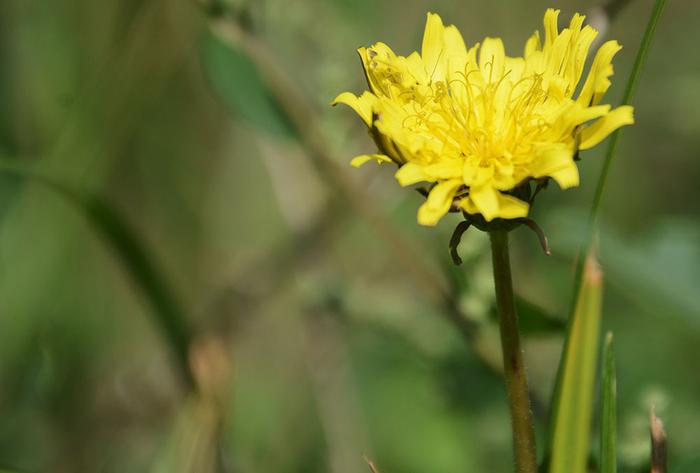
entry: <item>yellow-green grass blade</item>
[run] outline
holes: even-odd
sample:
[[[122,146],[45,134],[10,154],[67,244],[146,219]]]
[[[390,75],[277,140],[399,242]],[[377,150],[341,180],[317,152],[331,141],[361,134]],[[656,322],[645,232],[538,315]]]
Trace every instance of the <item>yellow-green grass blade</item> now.
[[[591,422],[594,399],[594,390],[598,360],[603,282],[602,272],[598,265],[594,252],[590,252],[585,262],[582,280],[573,317],[571,330],[566,349],[559,403],[555,415],[549,473],[586,473],[590,444]]]

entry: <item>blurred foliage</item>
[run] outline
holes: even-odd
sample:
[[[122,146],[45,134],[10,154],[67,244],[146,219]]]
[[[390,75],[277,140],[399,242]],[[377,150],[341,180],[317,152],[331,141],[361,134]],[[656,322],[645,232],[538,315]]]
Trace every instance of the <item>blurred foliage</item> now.
[[[0,185],[0,468],[28,472],[121,471],[366,472],[363,452],[384,472],[510,471],[509,434],[504,388],[497,372],[498,352],[487,241],[476,232],[467,232],[459,249],[465,263],[449,279],[464,317],[479,333],[468,345],[411,276],[404,271],[377,231],[338,201],[338,189],[318,175],[260,83],[246,58],[213,39],[197,2],[123,0],[106,2],[6,0],[0,7],[0,156],[36,165],[66,182],[93,190],[124,216],[166,276],[201,341],[214,338],[222,349],[193,349],[195,376],[208,390],[194,395],[183,390],[149,306],[124,272],[122,263],[73,207],[42,186],[3,175]],[[636,97],[637,125],[626,131],[613,166],[602,216],[600,259],[606,274],[603,328],[616,332],[619,472],[648,472],[648,408],[654,403],[670,434],[670,463],[678,473],[696,471],[700,440],[700,381],[697,370],[700,335],[700,200],[695,197],[700,174],[700,64],[696,60],[698,2],[669,2]],[[333,157],[437,274],[446,267],[447,242],[457,220],[447,218],[436,230],[417,227],[414,213],[422,197],[398,190],[388,170],[355,170],[345,165],[353,155],[372,150],[363,128],[350,114],[327,106],[338,91],[364,87],[355,48],[381,39],[405,53],[417,47],[427,9],[460,26],[469,43],[499,33],[512,53],[539,24],[547,2],[536,1],[262,0],[251,2],[250,20],[253,30],[308,101]],[[541,406],[549,396],[561,345],[561,323],[571,298],[574,265],[601,160],[601,150],[583,155],[581,189],[564,193],[553,190],[541,196],[534,216],[547,233],[555,255],[546,259],[529,230],[514,233],[514,281],[529,330],[525,345],[531,383]],[[610,31],[625,47],[614,65],[619,78],[629,72],[652,1],[636,0],[622,11]],[[557,1],[565,16],[590,9],[590,1]],[[618,101],[623,87],[615,81],[610,101]],[[536,409],[543,433],[546,413]]]

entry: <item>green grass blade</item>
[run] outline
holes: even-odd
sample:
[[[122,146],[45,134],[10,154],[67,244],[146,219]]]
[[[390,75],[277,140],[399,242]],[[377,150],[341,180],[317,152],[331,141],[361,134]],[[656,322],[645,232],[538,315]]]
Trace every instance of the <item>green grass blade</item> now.
[[[603,352],[603,356],[601,394],[601,433],[600,456],[601,460],[600,473],[617,473],[616,448],[617,396],[615,359],[613,345],[613,335],[610,331],[606,337]]]
[[[42,174],[29,167],[6,161],[0,161],[0,173],[11,175],[37,182],[54,191],[68,201],[92,226],[116,255],[128,274],[152,306],[152,311],[157,325],[172,352],[183,380],[190,389],[195,384],[189,367],[188,353],[192,332],[185,316],[164,278],[151,258],[144,244],[136,233],[110,204],[96,194],[79,190]]]
[[[666,2],[665,0],[656,0],[634,63],[632,70],[628,79],[621,105],[629,105],[634,97],[644,64],[649,53],[654,36]],[[621,129],[617,129],[610,139],[600,176],[597,183],[594,199],[590,212],[588,232],[582,245],[582,254],[587,254],[592,247],[597,228],[599,213],[610,167],[616,153],[617,146],[620,138]],[[567,329],[562,356],[559,363],[550,410],[553,414],[548,433],[544,457],[546,462],[550,456],[552,451],[554,425],[559,407],[562,379],[572,328],[575,322],[573,315],[568,318]],[[575,272],[573,293],[577,296],[580,291],[583,269],[583,265],[580,260]],[[573,300],[569,314],[573,313],[576,300]]]
[[[555,416],[549,473],[586,473],[590,444],[590,435],[595,383],[598,360],[602,298],[602,274],[593,253],[589,253],[585,265],[582,283],[573,317],[573,323],[562,372],[562,382],[558,407]]]
[[[642,70],[648,56],[658,23],[666,3],[666,0],[657,0],[650,18],[633,66],[632,70],[628,79],[622,101],[622,105],[629,105],[634,97]],[[622,129],[618,129],[611,136],[601,172],[598,181],[591,210],[590,217],[592,224],[594,225],[598,217],[606,183],[608,178],[610,168],[615,156]]]

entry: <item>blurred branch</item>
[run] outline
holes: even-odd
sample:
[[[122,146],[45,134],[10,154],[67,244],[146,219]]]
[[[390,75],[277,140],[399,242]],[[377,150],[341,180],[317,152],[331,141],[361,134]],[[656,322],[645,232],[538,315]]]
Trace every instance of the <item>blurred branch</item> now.
[[[155,321],[170,349],[174,357],[183,381],[188,389],[194,389],[195,385],[189,363],[188,354],[192,333],[186,318],[164,277],[152,259],[144,243],[113,206],[96,194],[75,188],[22,165],[6,161],[0,161],[0,172],[38,183],[64,197],[92,226],[119,257],[119,261],[151,305]]]
[[[651,473],[667,473],[667,436],[662,421],[657,417],[655,408],[653,406],[650,413],[651,452]]]

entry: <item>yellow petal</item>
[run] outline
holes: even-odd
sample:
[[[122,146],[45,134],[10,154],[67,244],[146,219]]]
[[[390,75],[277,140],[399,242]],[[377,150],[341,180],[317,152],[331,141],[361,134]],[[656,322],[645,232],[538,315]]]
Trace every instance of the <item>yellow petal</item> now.
[[[429,82],[429,78],[426,72],[425,64],[421,57],[417,52],[413,52],[406,58],[404,63],[409,74],[414,81],[421,84],[425,84]]]
[[[620,51],[622,47],[615,40],[604,43],[600,48],[595,57],[588,76],[585,82],[577,101],[583,105],[596,104],[607,90],[611,84],[609,78],[613,73],[612,60],[616,53]]]
[[[428,176],[424,172],[423,166],[410,162],[405,164],[396,172],[395,177],[401,186],[403,187],[428,180]]]
[[[395,176],[401,186],[405,186],[417,183],[423,181],[432,182],[440,180],[448,180],[461,178],[463,166],[461,160],[457,159],[451,159],[428,165],[421,165],[414,163],[406,163],[398,170]]]
[[[610,112],[610,105],[602,105],[590,107],[582,107],[575,103],[571,110],[564,115],[570,125],[576,126],[586,122],[603,116]]]
[[[445,27],[444,32],[445,55],[446,59],[462,58],[466,58],[467,54],[466,46],[463,38],[460,32],[454,25],[452,25]]]
[[[455,195],[458,189],[463,183],[459,180],[454,180],[442,181],[433,187],[425,203],[419,208],[418,215],[418,223],[422,225],[433,226],[448,212],[450,208]]]
[[[360,57],[363,69],[364,74],[369,88],[373,93],[378,93],[379,88],[374,77],[370,72],[370,60],[368,48],[361,47],[356,50]]]
[[[484,185],[491,180],[494,174],[494,167],[492,166],[483,167],[467,161],[466,160],[463,167],[462,176],[463,180],[466,185],[471,186],[479,187]]]
[[[579,185],[579,174],[577,166],[575,162],[571,162],[568,166],[564,168],[554,172],[550,173],[550,177],[554,179],[562,189],[566,189],[571,187],[575,187]]]
[[[527,41],[525,47],[524,53],[524,57],[527,58],[532,55],[536,51],[541,51],[541,47],[540,36],[539,31],[535,31],[531,37]]]
[[[365,155],[361,155],[353,158],[350,164],[354,167],[359,167],[368,162],[373,160],[377,162],[377,164],[381,164],[385,162],[392,162],[392,160],[387,156],[379,154],[369,154]]]
[[[463,164],[461,159],[449,159],[433,164],[424,167],[425,173],[433,180],[451,179],[462,178]]]
[[[396,59],[396,55],[389,46],[382,42],[378,42],[369,48],[360,47],[357,51],[361,59],[366,79],[371,92],[379,96],[385,95],[385,91],[382,89],[382,85],[375,75],[373,65],[376,63],[374,58],[378,58],[383,61],[393,61]]]
[[[572,51],[568,63],[566,73],[567,79],[571,85],[571,96],[579,83],[591,45],[597,36],[599,32],[587,25],[581,30],[579,22],[575,22],[576,15],[572,19],[570,28],[575,32],[572,38],[571,47]],[[585,17],[580,15],[581,23]]]
[[[629,125],[634,123],[633,111],[633,107],[629,106],[622,106],[613,110],[584,129],[581,133],[581,141],[579,147],[582,150],[588,149],[596,145],[602,141],[611,133],[622,126]]]
[[[352,108],[362,119],[369,128],[372,124],[372,107],[377,98],[374,95],[368,92],[364,92],[359,98],[350,92],[344,92],[339,95],[333,100],[332,105],[334,106],[338,104],[344,104]]]
[[[434,13],[428,13],[423,39],[421,54],[425,64],[426,70],[429,76],[433,77],[434,74],[445,73],[439,70],[438,64],[444,51],[444,26],[440,16]],[[440,80],[440,78],[435,77],[436,80]]]
[[[460,200],[459,203],[459,207],[468,213],[474,215],[479,213],[479,211],[472,200],[468,197],[470,196],[466,196]]]
[[[505,72],[508,73],[508,80],[512,83],[517,83],[521,77],[525,68],[525,60],[519,57],[515,58],[507,57],[506,56],[504,64]],[[522,87],[527,87],[529,84],[522,84]]]
[[[525,217],[527,216],[529,209],[529,204],[513,196],[497,192],[499,209],[498,214],[499,218],[509,219]]]
[[[555,10],[551,8],[547,9],[545,14],[544,19],[545,41],[544,48],[547,49],[552,46],[552,45],[558,36],[558,17],[561,10]]]
[[[564,29],[556,38],[548,50],[549,56],[549,73],[555,76],[559,76],[561,72],[561,68],[567,63],[570,53],[570,44],[572,33],[570,29]]]
[[[469,214],[477,214],[481,213],[487,221],[497,218],[512,219],[526,217],[529,211],[529,204],[508,194],[503,194],[493,189],[486,188],[482,188],[477,190],[471,188],[469,197],[460,200],[459,206]]]
[[[472,187],[469,192],[469,196],[480,213],[482,214],[486,221],[490,221],[498,216],[499,206],[498,192],[492,186],[484,186],[476,188]]]
[[[558,144],[542,148],[537,154],[531,165],[530,169],[532,177],[540,178],[541,177],[553,177],[563,188],[578,184],[578,174],[576,174],[576,184],[573,184],[571,173],[571,167],[576,168],[573,158],[574,151],[568,146],[562,144]],[[568,173],[558,174],[558,173],[569,170]],[[561,177],[563,182],[559,182],[557,177]]]
[[[485,38],[481,48],[479,59],[479,64],[482,74],[487,81],[492,82],[497,82],[503,76],[504,70],[505,54],[503,42],[500,38]]]

